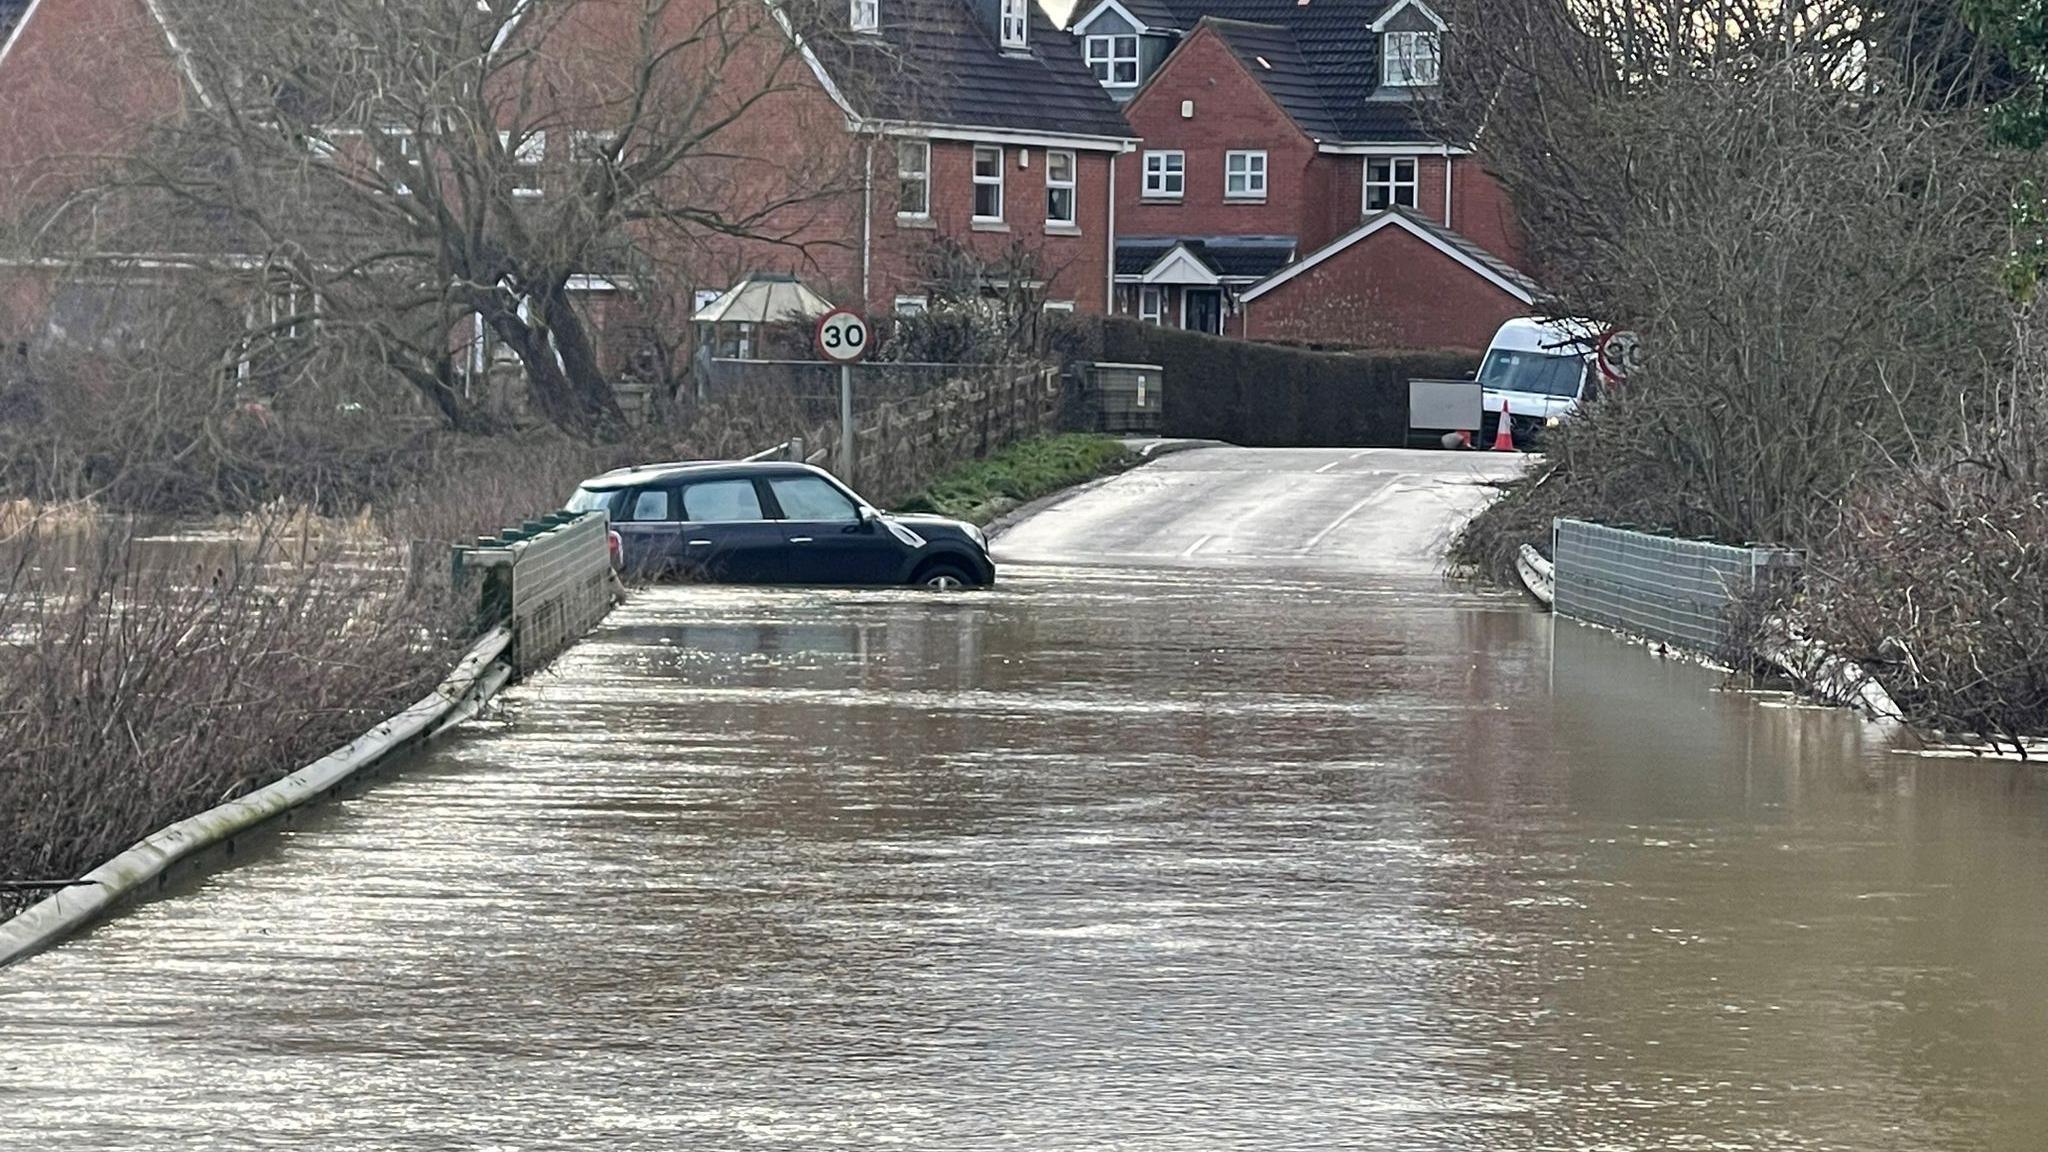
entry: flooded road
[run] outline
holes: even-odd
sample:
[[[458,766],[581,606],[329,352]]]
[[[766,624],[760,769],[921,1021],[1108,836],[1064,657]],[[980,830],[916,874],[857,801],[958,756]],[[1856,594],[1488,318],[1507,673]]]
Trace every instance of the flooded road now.
[[[1395,510],[1430,496],[1401,461],[1306,452],[1174,456],[1044,513],[999,543],[1011,562],[1000,590],[963,595],[680,588],[643,593],[490,720],[190,886],[0,975],[0,1148],[983,1149],[2034,1149],[2048,1124],[2048,804],[2034,775],[2009,767],[1890,754],[1851,716],[1718,689],[1717,676],[1429,574],[1404,514],[1344,511],[1382,489]],[[1255,486],[1276,495],[1224,514],[1198,488],[1236,499]],[[1174,502],[1189,505],[1171,532],[1149,517]]]

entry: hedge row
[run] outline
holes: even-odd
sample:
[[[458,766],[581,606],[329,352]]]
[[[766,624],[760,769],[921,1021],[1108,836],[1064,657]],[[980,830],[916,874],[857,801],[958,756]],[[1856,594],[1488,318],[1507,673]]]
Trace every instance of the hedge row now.
[[[1163,430],[1169,436],[1213,439],[1261,447],[1349,447],[1400,446],[1407,435],[1408,381],[1412,378],[1459,378],[1476,369],[1479,360],[1469,353],[1429,351],[1320,352],[1193,333],[1111,316],[1083,336],[1091,360],[1157,364],[1164,369]]]

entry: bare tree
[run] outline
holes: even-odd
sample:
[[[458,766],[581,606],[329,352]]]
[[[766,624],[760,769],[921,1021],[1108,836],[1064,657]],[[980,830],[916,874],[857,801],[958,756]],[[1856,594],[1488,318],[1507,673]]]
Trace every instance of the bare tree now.
[[[211,272],[242,275],[258,293],[237,356],[346,346],[350,358],[398,374],[454,427],[477,420],[465,380],[483,334],[518,357],[537,412],[577,433],[605,432],[620,416],[584,289],[658,296],[702,253],[729,244],[802,245],[809,224],[838,207],[855,177],[856,145],[806,67],[800,45],[846,23],[811,19],[820,9],[743,0],[437,0],[399,5],[372,0],[280,5],[264,0],[166,0],[199,99],[86,196],[74,197],[44,223],[43,245],[71,251],[192,251]]]

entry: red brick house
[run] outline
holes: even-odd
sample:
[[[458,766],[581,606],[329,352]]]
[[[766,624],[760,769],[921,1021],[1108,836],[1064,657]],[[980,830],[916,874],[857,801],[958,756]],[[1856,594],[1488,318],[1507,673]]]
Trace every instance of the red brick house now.
[[[1100,83],[1120,100],[1143,149],[1117,161],[1117,311],[1169,324],[1265,339],[1358,346],[1482,347],[1502,319],[1529,312],[1537,289],[1525,274],[1519,234],[1506,195],[1466,147],[1436,138],[1421,112],[1436,95],[1442,20],[1421,0],[1100,0],[1090,9],[1085,0],[1071,28]]]
[[[1093,82],[1076,41],[1052,25],[1029,0],[848,0],[848,35],[805,40],[792,31],[796,78],[731,124],[711,180],[726,197],[772,202],[809,176],[789,158],[850,159],[856,175],[843,190],[780,214],[764,228],[774,239],[736,238],[711,229],[659,262],[688,271],[699,294],[724,288],[752,271],[795,272],[838,303],[880,314],[918,306],[926,292],[920,274],[934,239],[993,260],[1021,249],[1037,262],[1048,307],[1103,312],[1113,292],[1113,160],[1136,145],[1115,101]],[[194,0],[0,0],[0,218],[59,197],[87,153],[119,152],[211,98],[193,56],[204,49]],[[548,24],[543,52],[557,69],[547,88],[564,101],[603,107],[608,45],[631,44],[641,4],[586,0]],[[518,191],[539,211],[557,185],[565,189],[588,132],[538,129],[530,113],[514,140],[500,139],[514,166],[531,169]],[[525,0],[485,0],[478,12],[501,11],[508,42],[520,35]],[[669,11],[683,27],[706,20],[717,5],[761,0],[687,0]],[[0,302],[32,295],[19,264],[0,284]],[[583,277],[576,289],[603,294],[617,288],[601,277]]]

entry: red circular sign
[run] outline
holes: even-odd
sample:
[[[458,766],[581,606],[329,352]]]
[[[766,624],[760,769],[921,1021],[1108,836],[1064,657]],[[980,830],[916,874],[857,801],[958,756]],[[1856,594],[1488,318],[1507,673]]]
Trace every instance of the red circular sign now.
[[[814,336],[818,353],[826,359],[843,363],[857,361],[867,354],[870,342],[870,333],[864,320],[856,313],[847,309],[835,309],[819,318]]]

